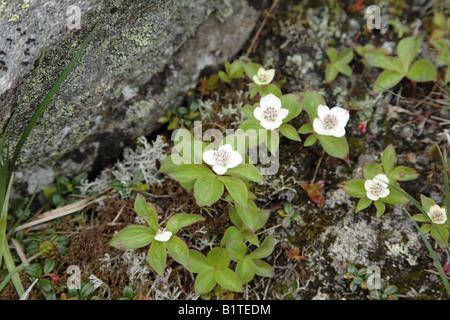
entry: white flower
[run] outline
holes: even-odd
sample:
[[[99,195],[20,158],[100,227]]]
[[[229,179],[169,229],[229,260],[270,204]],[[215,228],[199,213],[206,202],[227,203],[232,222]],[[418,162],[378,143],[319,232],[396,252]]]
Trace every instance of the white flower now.
[[[288,116],[289,110],[281,107],[281,100],[273,94],[271,93],[262,98],[260,102],[260,107],[255,108],[253,114],[258,121],[260,121],[261,126],[269,130],[273,130],[277,128],[282,124],[282,120]]]
[[[316,133],[323,135],[329,135],[337,137],[343,137],[345,134],[345,127],[349,119],[349,111],[339,107],[335,107],[330,110],[327,106],[319,105],[317,110],[318,118],[314,119],[313,123],[313,127]]]
[[[364,184],[366,190],[366,194],[369,199],[375,201],[376,201],[380,198],[384,198],[388,196],[390,194],[390,190],[388,188],[389,181],[388,177],[384,174],[379,174],[372,179],[374,180],[366,180]]]
[[[160,228],[154,238],[157,241],[163,242],[167,242],[171,237],[172,236],[172,232],[168,231],[167,232],[164,228]]]
[[[275,69],[272,69],[266,70],[262,67],[258,69],[257,74],[253,76],[253,80],[256,84],[261,85],[266,85],[270,83],[273,79],[275,74]]]
[[[432,206],[431,206],[427,214],[430,218],[435,224],[443,224],[447,221],[446,210],[443,206],[442,208],[436,204]]]
[[[209,150],[203,153],[203,160],[209,165],[213,166],[213,171],[218,174],[222,175],[226,172],[228,168],[233,168],[239,165],[243,160],[243,158],[238,151],[233,151],[231,144],[226,144],[215,150]]]

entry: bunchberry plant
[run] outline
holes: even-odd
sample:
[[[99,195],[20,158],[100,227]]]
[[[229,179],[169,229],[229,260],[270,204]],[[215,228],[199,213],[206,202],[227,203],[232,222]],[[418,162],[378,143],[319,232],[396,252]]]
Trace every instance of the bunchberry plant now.
[[[335,48],[330,47],[326,52],[330,62],[327,64],[325,74],[325,79],[327,83],[333,81],[337,76],[340,73],[346,76],[352,76],[352,70],[349,65],[353,58],[353,48],[348,48],[344,49],[339,55]]]
[[[437,77],[437,72],[435,66],[429,61],[425,59],[419,59],[413,63],[422,42],[422,37],[418,33],[418,35],[407,37],[401,40],[397,46],[397,58],[385,55],[380,51],[367,52],[365,55],[366,62],[371,66],[386,69],[379,76],[376,81],[373,90],[376,92],[380,92],[393,87],[401,81],[405,77],[415,82],[420,82],[435,81]]]
[[[356,212],[366,209],[373,203],[377,210],[377,216],[381,216],[385,212],[386,204],[404,204],[408,202],[407,198],[403,196],[401,192],[392,186],[400,188],[398,181],[407,181],[416,179],[419,175],[415,170],[404,166],[395,166],[395,150],[391,144],[384,151],[382,157],[382,164],[372,163],[365,165],[363,170],[364,180],[360,179],[356,179],[348,181],[343,184],[343,189],[351,196],[360,198],[356,208]]]
[[[440,206],[432,199],[423,195],[420,195],[421,204],[426,214],[415,214],[412,218],[416,221],[424,223],[421,228],[421,231],[425,234],[430,233],[431,237],[443,248],[447,248],[449,239],[449,229],[450,225],[447,216],[447,211],[445,206]]]
[[[224,63],[225,71],[221,71],[217,74],[221,80],[225,82],[230,82],[234,79],[243,78],[244,76],[245,71],[244,69],[242,60],[237,60],[232,63],[231,64],[228,60]]]
[[[172,216],[167,222],[165,227],[160,227],[155,207],[151,204],[147,203],[142,195],[138,195],[135,201],[135,212],[147,221],[149,227],[138,225],[132,225],[127,227],[121,231],[111,240],[110,245],[123,250],[139,248],[151,245],[148,254],[149,262],[158,274],[163,275],[166,262],[166,250],[170,254],[173,259],[182,265],[187,267],[189,264],[189,251],[187,245],[178,237],[174,235],[182,228],[203,220],[205,219],[200,215],[179,213]]]
[[[345,127],[349,119],[349,111],[339,107],[335,107],[331,109],[327,108],[325,101],[321,95],[314,91],[306,91],[303,95],[304,108],[308,115],[310,122],[301,126],[298,132],[302,134],[310,134],[304,143],[304,146],[312,146],[318,141],[320,142],[325,152],[334,157],[343,159],[347,158],[349,151],[348,143],[345,137]]]

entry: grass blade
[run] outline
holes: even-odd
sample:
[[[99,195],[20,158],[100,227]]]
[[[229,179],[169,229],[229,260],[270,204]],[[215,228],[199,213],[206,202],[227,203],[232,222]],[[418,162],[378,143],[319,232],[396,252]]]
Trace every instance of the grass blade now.
[[[42,114],[65,80],[70,73],[75,64],[78,60],[92,37],[99,24],[97,23],[86,39],[76,53],[68,65],[52,87],[47,94],[44,99],[38,107],[33,116],[21,136],[17,144],[13,157],[11,164],[11,172],[14,168],[22,148],[30,133],[39,118]]]

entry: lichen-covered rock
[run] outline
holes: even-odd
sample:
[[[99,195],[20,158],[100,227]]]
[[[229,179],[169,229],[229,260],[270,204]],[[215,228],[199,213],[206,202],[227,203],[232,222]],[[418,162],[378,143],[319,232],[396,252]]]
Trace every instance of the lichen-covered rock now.
[[[17,140],[37,107],[96,23],[100,24],[87,48],[39,121],[24,148],[19,162],[21,170],[28,168],[27,172],[34,172],[37,167],[47,167],[54,168],[64,174],[72,175],[81,171],[92,171],[114,162],[122,153],[123,147],[132,143],[138,136],[150,134],[158,128],[157,119],[169,109],[181,102],[184,93],[195,86],[200,73],[205,67],[218,65],[236,54],[251,33],[261,10],[259,2],[244,0],[167,0],[137,1],[115,0],[104,1],[94,0],[83,1],[79,0],[47,1],[1,1],[0,12],[0,128],[4,128],[42,54],[48,17],[48,46],[42,65],[30,87],[11,127],[13,142]],[[28,175],[22,175],[22,181],[26,181]]]

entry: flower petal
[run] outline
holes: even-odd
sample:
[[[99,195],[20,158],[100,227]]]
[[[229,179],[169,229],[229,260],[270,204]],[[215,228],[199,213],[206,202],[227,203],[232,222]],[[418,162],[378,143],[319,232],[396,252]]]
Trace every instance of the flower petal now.
[[[380,198],[379,197],[375,195],[370,192],[367,192],[366,194],[367,198],[371,199],[370,200],[376,201]]]
[[[258,107],[254,109],[253,114],[258,121],[263,121],[264,119],[264,112],[262,108],[260,107]]]
[[[324,135],[328,135],[328,130],[327,130],[324,128],[322,120],[318,118],[315,118],[313,122],[313,127],[314,131],[318,134]]]
[[[260,106],[264,109],[268,107],[272,107],[276,109],[281,109],[281,101],[278,97],[271,93],[262,98],[260,102]]]
[[[388,177],[384,174],[379,174],[375,176],[373,180],[378,182],[380,183],[387,188],[389,183],[389,181]]]
[[[230,157],[231,156],[230,162],[225,166],[228,168],[233,168],[237,166],[242,163],[243,159],[243,158],[239,152],[237,151],[231,151]]]
[[[260,122],[261,126],[268,130],[273,130],[281,126],[282,122],[282,120],[269,121],[265,120]]]
[[[284,108],[281,108],[279,111],[278,115],[277,120],[281,120],[287,117],[289,113],[289,110]]]
[[[266,70],[266,73],[268,77],[268,83],[269,83],[273,80],[275,73],[275,69],[268,69],[270,70]]]
[[[265,83],[260,81],[258,76],[256,75],[253,76],[253,80],[256,84],[260,85],[264,85]]]
[[[324,120],[325,116],[329,113],[330,109],[329,110],[328,106],[324,105],[319,105],[317,110],[318,118],[319,116],[320,120]]]
[[[333,129],[328,130],[328,134],[339,138],[340,137],[344,137],[346,132],[344,127],[339,126]]]
[[[340,107],[335,107],[331,109],[329,113],[335,116],[338,120],[339,127],[340,126],[346,127],[344,126],[346,126],[350,116],[349,111]]]
[[[163,232],[159,232],[155,235],[154,239],[157,241],[163,242],[167,242],[171,237],[172,236],[172,232],[170,231],[161,231]]]
[[[390,193],[390,190],[388,188],[384,189],[379,195],[378,194],[379,198],[383,198],[387,197]]]
[[[223,175],[227,170],[227,168],[221,165],[214,165],[212,169],[213,169],[213,171],[219,175]]]
[[[230,153],[234,150],[233,149],[231,145],[232,144],[226,144],[221,146],[218,148],[218,152],[220,149],[220,151],[224,151]]]
[[[364,186],[366,191],[370,191],[373,185],[374,185],[374,181],[370,180],[366,180],[364,183]]]
[[[215,165],[215,155],[216,151],[214,150],[209,150],[203,153],[203,158],[204,162],[211,166]]]

